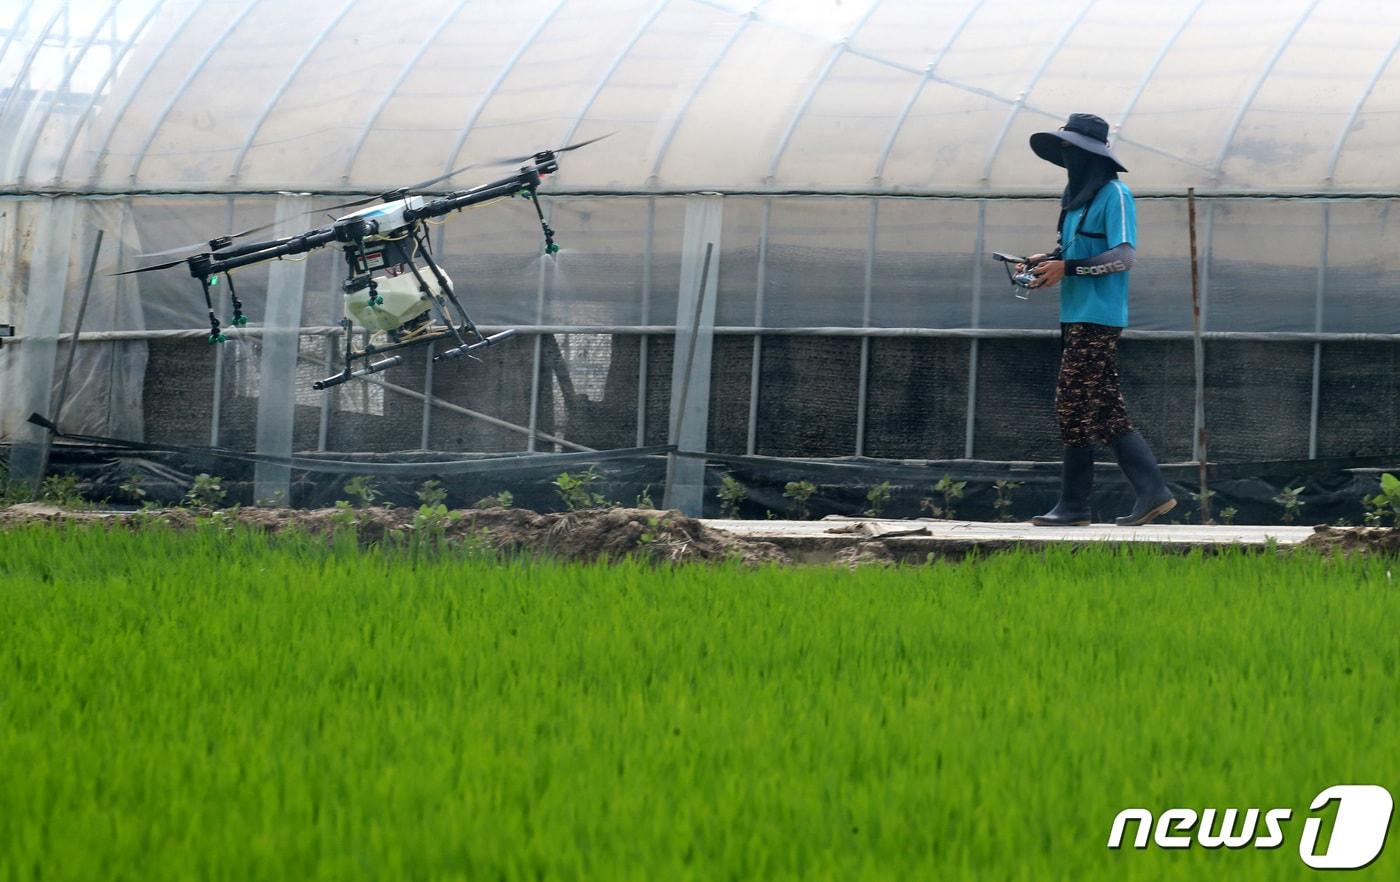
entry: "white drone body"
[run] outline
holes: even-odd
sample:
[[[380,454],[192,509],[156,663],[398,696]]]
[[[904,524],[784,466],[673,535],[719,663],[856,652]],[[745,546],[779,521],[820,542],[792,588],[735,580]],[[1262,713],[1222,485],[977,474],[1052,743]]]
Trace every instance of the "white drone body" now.
[[[420,196],[409,197],[365,208],[337,219],[335,226],[341,228],[364,222],[366,226],[362,257],[347,246],[347,253],[355,257],[364,272],[370,273],[377,297],[372,301],[359,291],[347,292],[344,297],[344,315],[353,322],[371,331],[387,331],[398,327],[430,310],[435,298],[446,294],[441,285],[424,267],[418,266],[419,273],[397,271],[403,253],[389,244],[403,239],[411,221],[405,216],[407,212],[421,209],[426,200]],[[430,287],[426,294],[419,280],[420,275]]]
[[[390,234],[407,226],[410,222],[405,216],[405,212],[421,210],[426,200],[420,196],[410,196],[382,204],[371,206],[338,218],[334,225],[337,229],[349,226],[356,221],[363,221],[372,225],[370,235],[366,236],[366,241],[386,238]]]

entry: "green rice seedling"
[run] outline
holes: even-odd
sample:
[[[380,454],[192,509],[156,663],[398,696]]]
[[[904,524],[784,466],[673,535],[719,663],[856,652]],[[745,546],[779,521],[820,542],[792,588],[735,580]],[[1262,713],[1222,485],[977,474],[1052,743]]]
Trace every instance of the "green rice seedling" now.
[[[1016,552],[908,569],[534,563],[441,548],[421,552],[290,535],[62,526],[0,532],[0,879],[100,879],[613,879],[1265,880],[1304,878],[1296,847],[1310,798],[1331,783],[1400,781],[1397,729],[1400,603],[1383,558],[1324,558],[1307,554],[1172,554],[1115,547]],[[1294,812],[1281,849],[1106,849],[1112,819],[1128,808],[1286,806]],[[1388,852],[1356,878],[1389,878],[1398,857]]]

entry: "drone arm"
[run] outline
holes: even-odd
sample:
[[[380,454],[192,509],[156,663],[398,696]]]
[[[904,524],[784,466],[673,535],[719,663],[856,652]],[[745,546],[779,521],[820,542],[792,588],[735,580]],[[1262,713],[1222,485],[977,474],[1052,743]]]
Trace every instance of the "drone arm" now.
[[[248,246],[235,255],[199,255],[189,260],[191,275],[198,279],[206,279],[214,275],[272,259],[301,254],[324,246],[337,240],[337,233],[333,228],[314,231],[273,244],[263,243],[261,251],[246,252],[255,246]]]
[[[442,216],[454,211],[500,198],[514,195],[527,189],[531,191],[540,184],[541,176],[537,169],[531,168],[522,171],[516,175],[469,190],[452,193],[428,203],[419,208],[406,210],[403,217],[409,221]]]
[[[227,250],[214,252],[214,257],[220,260],[232,259],[274,248],[293,241],[296,237],[287,237],[270,241],[250,244]]]

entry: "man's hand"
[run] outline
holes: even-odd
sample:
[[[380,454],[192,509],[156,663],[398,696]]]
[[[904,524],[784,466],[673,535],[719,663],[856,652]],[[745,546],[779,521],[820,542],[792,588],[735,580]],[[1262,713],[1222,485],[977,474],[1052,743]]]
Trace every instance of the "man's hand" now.
[[[1061,260],[1043,260],[1032,266],[1031,273],[1036,276],[1038,281],[1030,287],[1036,289],[1055,286],[1061,282],[1065,274],[1065,262]]]
[[[1015,265],[1014,269],[1016,273],[1022,273],[1029,267],[1033,267],[1047,259],[1049,255],[1044,253],[1037,253],[1027,257],[1025,263],[1019,263]]]

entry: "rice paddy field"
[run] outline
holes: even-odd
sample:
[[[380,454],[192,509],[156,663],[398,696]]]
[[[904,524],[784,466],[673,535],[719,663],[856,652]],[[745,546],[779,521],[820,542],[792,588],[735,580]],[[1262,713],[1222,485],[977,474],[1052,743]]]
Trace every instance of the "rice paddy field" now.
[[[1333,783],[1377,783],[1400,793],[1400,596],[1387,559],[1239,553],[1177,555],[1112,547],[1013,553],[921,567],[871,568],[547,563],[456,552],[424,553],[244,530],[25,526],[0,533],[0,880],[1130,880],[1295,879],[1316,876],[1298,857],[1299,834],[1312,796]],[[1279,849],[1106,849],[1114,815],[1129,807],[1291,807]],[[1352,878],[1400,879],[1398,847]]]

